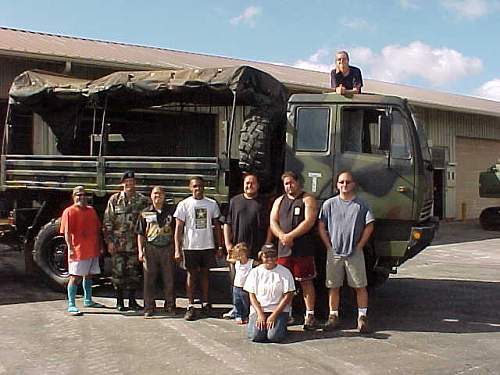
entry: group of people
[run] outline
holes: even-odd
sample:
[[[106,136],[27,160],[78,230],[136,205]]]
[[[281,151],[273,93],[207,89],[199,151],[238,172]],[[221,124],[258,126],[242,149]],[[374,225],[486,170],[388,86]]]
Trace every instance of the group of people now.
[[[92,300],[92,275],[100,272],[99,261],[102,239],[112,259],[112,281],[116,294],[116,309],[120,311],[142,309],[136,300],[136,292],[140,285],[140,262],[144,272],[144,318],[152,317],[156,312],[155,290],[157,279],[160,274],[163,283],[164,313],[170,316],[175,315],[174,275],[176,262],[186,269],[186,291],[188,302],[184,317],[188,321],[213,315],[209,298],[209,270],[227,250],[226,258],[233,272],[233,309],[226,316],[241,324],[248,324],[248,336],[254,341],[280,341],[286,336],[292,300],[298,285],[302,291],[305,307],[304,330],[314,330],[320,327],[315,317],[315,253],[318,249],[316,230],[327,251],[326,274],[326,286],[329,290],[329,316],[323,330],[333,330],[339,326],[339,291],[346,275],[348,284],[356,290],[358,309],[358,328],[360,332],[368,332],[367,310],[368,306],[367,282],[363,252],[374,227],[374,219],[368,207],[355,193],[356,184],[350,171],[340,172],[334,182],[339,194],[327,200],[319,207],[314,196],[305,192],[296,173],[288,171],[281,176],[284,194],[275,199],[272,205],[259,194],[259,181],[255,174],[246,174],[243,180],[243,192],[230,200],[227,214],[222,229],[220,209],[216,201],[204,195],[205,181],[200,177],[192,177],[189,182],[190,196],[175,206],[166,202],[164,189],[160,186],[152,187],[150,200],[136,191],[134,172],[126,172],[121,180],[122,190],[110,197],[105,211],[102,225],[94,209],[87,204],[85,189],[81,185],[73,189],[73,204],[63,212],[60,230],[67,242],[69,262],[68,312],[73,315],[81,314],[75,303],[77,284],[83,278],[84,306],[98,308],[104,306]],[[195,304],[195,286],[199,284],[201,308]],[[128,298],[128,307],[124,302],[125,292]]]
[[[339,325],[339,313],[340,291],[346,277],[349,286],[356,290],[358,309],[357,328],[362,333],[369,332],[367,313],[368,305],[367,280],[363,249],[367,244],[374,228],[374,218],[366,203],[355,195],[356,184],[352,173],[346,170],[339,173],[334,182],[339,194],[327,199],[320,208],[314,196],[304,191],[298,175],[290,170],[281,175],[284,194],[275,199],[269,214],[264,201],[257,210],[250,210],[258,198],[258,181],[255,175],[247,175],[244,180],[244,193],[230,200],[230,207],[225,229],[228,257],[235,265],[233,296],[235,318],[238,323],[244,323],[248,320],[248,335],[251,340],[278,342],[285,338],[287,324],[290,320],[291,304],[297,285],[301,288],[305,306],[303,330],[314,330],[320,327],[315,317],[316,292],[313,281],[316,276],[315,253],[318,249],[316,229],[327,252],[326,263],[326,286],[329,290],[329,317],[322,330],[335,330]],[[248,233],[254,235],[260,230],[258,246],[249,246],[246,242],[252,240]],[[233,230],[234,222],[238,223],[237,236]],[[270,224],[260,225],[268,216]],[[254,259],[258,259],[259,265],[253,269]],[[266,236],[266,243],[261,243]],[[272,244],[275,238],[277,245]]]
[[[140,286],[140,263],[143,269],[144,318],[150,318],[156,313],[155,290],[158,277],[162,278],[164,299],[164,312],[170,316],[175,315],[174,272],[176,263],[181,263],[186,270],[186,291],[188,302],[184,319],[193,320],[200,316],[213,316],[209,299],[209,269],[216,264],[215,257],[222,258],[225,246],[233,280],[233,309],[224,315],[248,326],[249,337],[255,341],[281,341],[285,334],[296,283],[300,285],[306,309],[303,328],[311,331],[319,327],[314,315],[316,294],[313,281],[316,277],[315,260],[315,228],[327,250],[326,285],[329,290],[329,317],[324,329],[335,329],[339,323],[339,291],[346,275],[349,286],[356,289],[358,309],[358,330],[368,332],[367,308],[368,299],[363,250],[373,230],[373,216],[365,203],[355,196],[355,180],[349,171],[342,171],[334,182],[339,194],[329,199],[319,208],[314,196],[304,192],[298,177],[294,172],[288,171],[282,175],[284,194],[276,199],[271,206],[259,193],[259,183],[256,175],[248,174],[243,179],[243,193],[231,198],[222,231],[221,214],[217,201],[204,196],[204,179],[195,176],[188,182],[191,195],[176,206],[166,203],[164,189],[160,186],[152,187],[150,199],[136,191],[136,180],[133,171],[128,171],[121,178],[122,190],[110,197],[101,223],[93,207],[88,205],[85,188],[79,185],[73,189],[73,204],[63,212],[60,229],[68,248],[68,314],[82,315],[75,303],[78,284],[83,278],[84,307],[100,308],[105,306],[92,300],[92,275],[100,273],[99,259],[103,240],[112,259],[112,281],[116,295],[116,310],[143,310],[136,299],[136,292]],[[349,57],[347,51],[338,51],[335,58],[335,67],[331,73],[331,86],[339,95],[360,94],[363,83],[360,69],[349,65]],[[195,288],[198,283],[201,294],[201,309],[195,309]],[[125,294],[128,298],[128,306],[124,306]]]
[[[194,305],[194,287],[198,280],[200,285],[202,306],[201,315],[211,316],[211,307],[208,302],[209,280],[209,268],[215,264],[215,256],[222,257],[223,246],[220,221],[220,211],[216,201],[204,196],[204,180],[200,177],[194,177],[188,182],[192,195],[179,203],[176,207],[166,202],[164,188],[160,186],[153,186],[149,199],[136,191],[136,181],[134,172],[124,172],[121,180],[122,190],[110,197],[105,210],[102,225],[94,208],[88,205],[86,192],[83,186],[78,186],[73,189],[73,205],[65,209],[62,215],[60,231],[64,236],[68,249],[68,261],[69,281],[67,290],[68,294],[68,312],[73,315],[81,315],[81,311],[74,305],[78,282],[83,279],[85,307],[104,307],[92,299],[92,275],[100,273],[99,261],[102,241],[106,244],[107,250],[111,256],[112,270],[111,280],[116,294],[116,310],[121,311],[143,309],[136,300],[136,292],[140,285],[140,263],[142,263],[144,277],[144,318],[151,318],[156,312],[155,290],[158,277],[162,278],[164,299],[164,312],[171,316],[175,314],[175,302],[174,279],[176,262],[181,262],[186,271],[186,291],[189,302],[185,316],[186,320],[194,320],[196,316]],[[125,306],[125,296],[128,296],[128,306]]]

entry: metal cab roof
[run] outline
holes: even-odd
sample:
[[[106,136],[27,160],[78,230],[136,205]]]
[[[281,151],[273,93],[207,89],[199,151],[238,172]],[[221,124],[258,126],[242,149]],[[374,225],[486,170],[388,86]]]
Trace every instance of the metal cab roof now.
[[[348,103],[371,104],[375,103],[394,104],[398,104],[402,105],[408,101],[400,97],[388,95],[368,94],[359,94],[348,96],[341,95],[331,92],[332,93],[316,94],[295,94],[290,97],[289,103]]]

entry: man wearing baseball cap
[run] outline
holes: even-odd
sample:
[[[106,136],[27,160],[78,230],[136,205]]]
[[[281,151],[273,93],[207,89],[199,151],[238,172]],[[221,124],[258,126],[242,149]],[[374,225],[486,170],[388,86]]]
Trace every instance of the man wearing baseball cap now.
[[[102,242],[101,235],[101,223],[94,208],[87,204],[86,192],[83,186],[76,186],[72,191],[73,204],[63,211],[60,228],[60,233],[63,234],[68,248],[68,260],[69,282],[67,287],[68,299],[68,313],[72,315],[80,315],[82,314],[76,306],[75,301],[78,284],[83,277],[84,303],[84,307],[104,307],[102,304],[92,301],[92,275],[100,273],[99,260]]]

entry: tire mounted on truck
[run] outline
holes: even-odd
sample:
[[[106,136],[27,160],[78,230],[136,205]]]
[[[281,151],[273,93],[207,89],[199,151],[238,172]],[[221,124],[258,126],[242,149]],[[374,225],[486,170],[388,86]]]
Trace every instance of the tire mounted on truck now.
[[[67,261],[67,247],[63,235],[59,233],[61,220],[59,218],[52,220],[41,228],[35,240],[33,249],[34,255],[34,260],[40,269],[40,273],[45,282],[51,287],[57,290],[65,289],[68,276]]]
[[[268,118],[261,115],[252,115],[245,120],[241,128],[240,134],[239,151],[239,167],[244,172],[255,173],[261,181],[261,185],[265,186],[268,181],[273,181],[273,171],[271,159],[272,130],[271,126],[271,122]]]

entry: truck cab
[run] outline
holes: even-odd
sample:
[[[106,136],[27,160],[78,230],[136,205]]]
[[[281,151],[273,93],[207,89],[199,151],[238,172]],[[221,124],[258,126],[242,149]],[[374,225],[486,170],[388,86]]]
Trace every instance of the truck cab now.
[[[368,203],[376,219],[375,230],[366,253],[367,266],[372,272],[372,277],[383,280],[401,264],[414,256],[430,244],[438,223],[431,217],[433,201],[432,194],[432,171],[431,158],[424,131],[417,124],[406,100],[396,97],[365,94],[348,97],[331,93],[321,94],[294,95],[289,99],[287,116],[285,169],[299,172],[306,190],[316,196],[320,203],[336,194],[334,180],[339,171],[350,170],[358,184],[357,194]]]

